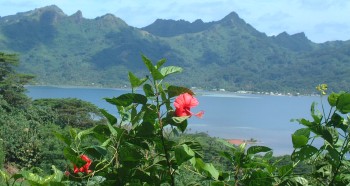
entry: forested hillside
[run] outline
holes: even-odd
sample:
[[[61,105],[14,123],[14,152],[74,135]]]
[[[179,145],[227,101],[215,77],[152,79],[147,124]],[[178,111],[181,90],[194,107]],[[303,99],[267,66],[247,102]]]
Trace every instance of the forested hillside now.
[[[221,88],[234,91],[240,90],[261,91],[297,92],[308,93],[313,92],[315,86],[320,83],[326,83],[335,90],[347,90],[350,79],[350,41],[332,41],[320,44],[312,42],[302,33],[291,35],[284,32],[276,36],[269,37],[255,29],[233,12],[220,20],[208,23],[198,20],[192,23],[182,20],[178,21],[170,20],[157,20],[152,24],[143,28],[132,27],[114,15],[109,14],[93,19],[86,19],[80,11],[68,16],[54,5],[0,18],[0,51],[19,53],[22,62],[18,69],[22,72],[36,75],[35,84],[97,86],[120,87],[127,85],[127,80],[124,75],[126,71],[133,71],[141,75],[145,73],[140,64],[140,54],[144,54],[155,61],[165,57],[169,64],[183,67],[187,70],[180,75],[168,80],[179,85],[203,88],[208,90]]]

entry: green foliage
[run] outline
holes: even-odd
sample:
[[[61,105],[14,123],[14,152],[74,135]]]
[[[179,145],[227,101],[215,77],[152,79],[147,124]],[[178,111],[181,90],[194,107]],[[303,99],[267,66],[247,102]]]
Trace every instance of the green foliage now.
[[[38,112],[33,108],[29,108],[25,111],[13,108],[12,112],[9,113],[3,110],[0,110],[0,133],[6,154],[5,158],[5,162],[12,162],[21,167],[26,167],[30,168],[34,166],[38,166],[42,164],[50,163],[59,163],[59,160],[63,158],[59,150],[61,145],[57,143],[57,141],[51,138],[52,134],[52,130],[58,130],[57,126],[51,123],[46,123],[37,115],[34,114]]]
[[[62,182],[63,174],[63,173],[54,166],[52,166],[52,170],[54,174],[43,177],[29,171],[24,170],[17,174],[11,175],[8,174],[4,171],[0,170],[0,183],[3,185],[8,185],[6,186],[15,185],[21,185],[42,186],[62,186],[67,185]]]
[[[174,97],[186,92],[193,94],[193,92],[181,87],[171,87],[172,92],[168,95],[168,87],[162,84],[164,78],[173,73],[181,72],[181,68],[171,66],[169,67],[163,67],[165,60],[160,60],[155,66],[147,57],[141,56],[150,74],[144,79],[140,79],[131,73],[129,73],[130,83],[134,89],[143,85],[146,94],[132,93],[128,93],[112,98],[106,98],[106,101],[116,106],[119,115],[119,119],[103,110],[102,112],[109,121],[106,125],[99,125],[79,132],[72,129],[69,136],[58,134],[57,135],[66,145],[64,152],[65,157],[75,165],[82,166],[79,156],[84,154],[93,159],[92,169],[94,173],[86,175],[75,174],[68,178],[70,181],[81,182],[86,184],[90,184],[89,180],[93,179],[97,176],[104,177],[102,184],[122,185],[135,184],[141,184],[158,185],[162,183],[168,183],[175,186],[176,177],[179,173],[180,168],[185,164],[191,164],[196,171],[209,179],[218,180],[220,173],[211,163],[205,163],[202,159],[200,149],[197,143],[190,141],[176,141],[168,137],[178,134],[186,129],[188,117],[176,117],[173,109],[170,104]],[[97,141],[97,144],[84,143],[84,139],[89,141],[93,140]],[[168,128],[172,128],[170,132],[166,132]],[[109,178],[113,175],[113,179]]]
[[[327,99],[331,109],[327,114],[322,104],[322,112],[317,110],[315,102],[311,107],[311,119],[296,119],[303,127],[292,134],[292,144],[295,149],[291,156],[273,157],[272,149],[268,147],[243,144],[235,146],[224,140],[210,137],[204,133],[192,134],[184,134],[188,125],[188,121],[193,115],[189,110],[193,106],[187,105],[187,99],[194,99],[194,92],[187,88],[166,84],[165,79],[176,73],[182,72],[182,68],[173,66],[164,67],[165,60],[160,60],[155,64],[146,56],[141,57],[149,73],[142,79],[129,72],[129,79],[133,92],[104,100],[116,107],[116,113],[110,113],[82,100],[74,99],[44,99],[26,102],[26,107],[15,107],[10,99],[5,99],[5,94],[0,94],[0,165],[13,165],[22,169],[12,172],[0,169],[0,185],[209,185],[350,185],[350,164],[348,159],[350,138],[349,129],[350,94],[346,92],[332,93]],[[316,87],[323,97],[326,93],[327,85],[323,84]],[[184,116],[177,116],[177,109],[187,109]],[[321,146],[313,144],[316,140],[324,142]],[[144,93],[134,93],[141,86]],[[53,132],[59,140],[51,139]],[[15,73],[10,67],[8,71],[10,75]],[[172,107],[175,98],[177,104]],[[57,164],[58,168],[50,165]],[[5,91],[10,88],[3,87]],[[52,173],[48,172],[52,167]],[[61,170],[66,170],[64,174]]]
[[[42,99],[34,100],[33,103],[34,106],[48,111],[52,111],[53,115],[54,115],[51,121],[55,123],[63,128],[67,126],[78,128],[88,128],[102,121],[102,115],[98,107],[97,107],[91,103],[79,99],[73,98],[64,98],[60,99]]]
[[[0,170],[3,168],[5,160],[5,153],[4,144],[3,146],[4,142],[2,138],[0,138]]]
[[[7,54],[0,52],[0,94],[2,99],[3,99],[10,104],[17,107],[25,107],[29,100],[28,99],[24,93],[26,89],[25,90],[24,85],[28,84],[33,77],[33,76],[23,74],[19,74],[15,72],[15,67],[18,66],[19,62],[18,56],[14,54]]]
[[[209,23],[198,21],[191,23],[184,21],[159,20],[147,27],[142,29],[131,27],[118,18],[110,14],[93,19],[85,19],[79,12],[73,16],[67,16],[56,6],[38,9],[26,14],[21,14],[0,18],[0,34],[3,39],[0,42],[0,50],[21,53],[21,57],[25,62],[19,66],[20,71],[37,75],[36,84],[121,87],[128,84],[128,79],[125,75],[125,71],[132,71],[136,74],[143,75],[147,73],[139,64],[139,53],[145,53],[152,58],[159,59],[165,56],[172,66],[180,66],[191,70],[167,79],[178,86],[197,87],[209,90],[222,88],[233,91],[242,90],[273,92],[286,92],[314,93],[313,86],[319,82],[326,82],[335,90],[341,90],[349,84],[349,70],[348,63],[350,59],[348,53],[350,42],[329,42],[321,44],[312,43],[303,33],[292,35],[285,33],[270,37],[256,30],[235,14],[231,13],[221,20]]]
[[[339,93],[333,93],[328,96],[328,102],[330,106],[329,114],[324,110],[324,106],[322,104],[322,113],[316,112],[315,104],[312,105],[311,110],[311,115],[313,120],[300,119],[296,120],[305,127],[296,131],[292,136],[293,145],[295,149],[291,156],[293,161],[297,162],[302,161],[309,163],[313,168],[311,173],[310,171],[309,179],[311,179],[318,185],[346,185],[350,183],[349,176],[349,163],[346,154],[348,154],[350,149],[348,147],[350,138],[349,131],[349,118],[344,115],[349,113],[350,95],[349,93],[341,92]],[[323,140],[323,145],[319,146],[314,145],[314,141],[318,140]],[[321,94],[321,96],[326,94],[325,92],[328,88],[322,89],[317,87]]]

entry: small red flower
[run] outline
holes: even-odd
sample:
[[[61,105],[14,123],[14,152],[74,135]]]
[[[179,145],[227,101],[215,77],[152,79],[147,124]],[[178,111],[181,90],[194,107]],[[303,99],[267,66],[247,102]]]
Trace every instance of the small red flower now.
[[[92,172],[93,171],[89,170],[89,166],[90,166],[92,162],[91,159],[89,159],[86,155],[82,155],[80,156],[82,160],[86,162],[86,164],[79,168],[75,165],[74,166],[74,173],[84,172],[87,173],[87,174]]]
[[[182,93],[184,94],[180,94],[175,100],[174,105],[176,109],[175,110],[175,115],[179,117],[186,116],[190,116],[194,115],[200,118],[203,116],[204,112],[203,111],[197,112],[199,113],[193,114],[190,110],[191,108],[197,106],[199,103],[197,99],[190,94],[188,93]]]
[[[69,171],[65,171],[64,174],[66,176],[70,176],[70,172]]]

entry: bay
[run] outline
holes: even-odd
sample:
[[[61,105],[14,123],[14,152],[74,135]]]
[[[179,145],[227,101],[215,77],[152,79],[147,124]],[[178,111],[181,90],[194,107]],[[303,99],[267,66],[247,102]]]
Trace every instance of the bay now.
[[[207,133],[211,136],[229,139],[257,139],[259,145],[264,145],[272,148],[275,155],[279,155],[290,154],[293,150],[291,139],[291,134],[296,130],[303,127],[296,122],[292,122],[289,120],[302,118],[311,119],[310,114],[310,109],[312,102],[320,102],[320,97],[312,96],[282,96],[260,95],[255,95],[224,93],[198,92],[197,98],[200,103],[192,112],[196,112],[203,110],[205,113],[202,119],[193,117],[189,119],[189,132],[193,133],[198,132],[203,132]],[[129,90],[101,88],[62,87],[40,86],[27,86],[28,91],[27,95],[33,99],[46,98],[78,98],[92,103],[99,107],[107,110],[113,114],[117,113],[116,107],[106,102],[103,98],[109,98],[116,97],[122,94],[131,92]]]

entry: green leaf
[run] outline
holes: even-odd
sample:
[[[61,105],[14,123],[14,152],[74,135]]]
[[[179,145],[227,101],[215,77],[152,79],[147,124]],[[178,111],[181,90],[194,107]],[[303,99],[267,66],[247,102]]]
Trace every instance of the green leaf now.
[[[8,173],[0,169],[0,178],[1,178],[5,181],[10,180],[10,176],[7,174]],[[18,174],[20,177],[16,179],[17,178],[13,178],[16,180],[23,177],[21,174]],[[15,175],[11,176],[13,177],[17,175],[16,173]]]
[[[77,133],[76,129],[72,128],[69,129],[71,137],[74,139],[76,139]]]
[[[22,174],[26,181],[27,181],[31,184],[30,185],[36,186],[35,185],[39,186],[50,185],[64,185],[62,184],[55,184],[60,182],[62,182],[61,181],[63,177],[63,173],[60,171],[54,166],[52,166],[52,168],[54,172],[53,174],[45,177],[42,177],[38,175],[28,171],[22,171]]]
[[[214,178],[214,180],[218,180],[219,175],[220,175],[218,171],[216,169],[212,164],[204,163],[202,159],[200,158],[194,158],[190,159],[191,164],[200,172],[204,172],[206,173],[208,177]]]
[[[147,104],[142,107],[142,111],[144,111],[144,114],[142,120],[143,118],[143,122],[147,122],[154,123],[155,121],[158,117],[158,115],[156,111],[156,107],[155,105]]]
[[[128,76],[129,78],[129,82],[130,80],[131,86],[132,88],[136,88],[143,84],[146,80],[147,82],[147,78],[144,78],[140,79],[137,77],[131,72],[129,72]]]
[[[213,186],[225,186],[226,185],[225,182],[221,181],[213,181],[213,183],[212,181],[210,185]]]
[[[232,148],[233,148],[233,145],[226,140],[224,139],[217,139],[215,140],[221,143],[227,147]]]
[[[156,68],[159,69],[166,61],[166,59],[162,59],[158,61],[156,65]]]
[[[331,126],[342,129],[345,133],[348,127],[345,123],[344,125],[344,118],[338,114],[336,113],[334,113],[331,117],[331,119],[328,124],[327,126]]]
[[[90,178],[89,179],[87,183],[87,186],[96,186],[105,185],[106,178],[101,176],[94,176]]]
[[[61,172],[59,169],[58,169],[53,165],[52,164],[52,169],[54,173],[53,174],[52,181],[60,182],[62,180],[63,176],[62,170]]]
[[[346,114],[350,112],[350,94],[348,93],[344,93],[340,95],[336,104],[337,111],[338,109],[342,114]]]
[[[318,152],[318,149],[316,147],[309,145],[307,145],[302,147],[298,150],[294,150],[291,156],[291,159],[294,161],[302,160],[300,161],[302,161],[307,159],[311,157]]]
[[[104,142],[108,139],[110,139],[109,137],[111,134],[109,127],[106,125],[96,125],[93,130],[94,132],[94,134],[93,134],[96,139],[100,142]]]
[[[298,130],[294,132],[294,135],[301,135],[306,137],[309,138],[310,134],[310,129],[308,128],[300,128],[302,129],[298,129]]]
[[[207,171],[214,180],[218,180],[219,174],[218,170],[212,165],[214,164],[208,163],[210,164],[206,163],[205,162],[205,167],[204,165],[203,170]]]
[[[300,148],[304,146],[308,143],[308,138],[302,135],[298,135],[292,134],[292,139],[293,147],[296,148]]]
[[[107,123],[107,125],[112,135],[117,137],[119,134],[116,128],[114,127],[109,123]]]
[[[89,128],[85,130],[79,132],[76,137],[77,137],[77,139],[81,140],[82,138],[90,134],[94,133],[94,128]]]
[[[204,157],[203,150],[203,149],[200,143],[197,141],[193,139],[192,140],[188,140],[181,142],[181,144],[185,144],[195,153],[195,157],[199,158],[203,158]]]
[[[295,120],[299,122],[299,124],[301,124],[308,127],[312,127],[313,125],[313,123],[303,118],[301,119],[300,119]]]
[[[291,163],[292,164],[288,164],[283,166],[279,168],[278,169],[278,173],[280,177],[284,177],[292,173],[293,171],[293,164]]]
[[[173,109],[170,104],[171,103],[170,98],[167,98],[166,93],[163,88],[162,84],[159,84],[158,89],[160,93],[162,100],[162,101],[165,105],[168,112],[172,110],[173,110]]]
[[[313,118],[316,124],[317,122],[318,124],[322,121],[322,117],[323,117],[321,113],[318,112],[315,108],[317,105],[317,103],[313,102],[311,106],[311,115]]]
[[[159,80],[164,78],[164,77],[152,63],[148,58],[143,55],[142,54],[142,59],[144,63],[148,69],[152,76],[154,80]]]
[[[185,144],[181,144],[183,145],[177,147],[177,149],[176,147],[174,151],[175,153],[175,157],[178,164],[179,165],[183,164],[182,163],[187,161],[195,156],[195,155],[194,151]]]
[[[289,186],[293,185],[298,186],[302,186],[309,185],[308,182],[308,180],[302,177],[298,176],[297,177],[293,177],[285,180],[281,183],[278,185],[285,186]]]
[[[106,101],[114,105],[118,106],[122,106],[126,107],[132,104],[132,103],[145,104],[147,103],[147,97],[141,94],[132,93],[128,93],[126,94],[120,95],[119,97],[115,98],[105,98]]]
[[[336,144],[339,138],[339,134],[338,130],[332,127],[326,127],[327,131],[331,134],[332,138],[332,143],[331,143],[332,145]]]
[[[108,146],[111,142],[111,138],[109,138],[101,144],[101,147],[106,148],[104,147],[108,147]]]
[[[223,151],[221,151],[220,150],[219,155],[227,159],[231,162],[232,162],[233,164],[234,160],[231,154],[227,152]]]
[[[128,161],[135,162],[139,161],[143,158],[141,153],[139,152],[139,148],[136,146],[130,143],[124,143],[124,145],[120,147],[120,150],[119,155],[120,161]]]
[[[269,151],[271,152],[267,152],[263,157],[265,159],[271,159],[273,156],[273,151]]]
[[[90,146],[86,148],[84,148],[85,152],[90,155],[97,159],[100,159],[107,155],[107,151],[106,148],[102,147],[104,146],[100,146],[92,145],[94,146]]]
[[[111,114],[109,113],[104,109],[100,109],[100,111],[107,119],[110,124],[113,125],[117,123],[117,118]]]
[[[176,123],[181,123],[188,119],[190,116],[183,116],[181,117],[172,117],[173,121]]]
[[[248,148],[247,153],[248,154],[255,154],[263,152],[267,152],[272,150],[271,148],[264,146],[252,146]]]
[[[70,139],[71,138],[69,138],[66,136],[57,132],[53,132],[53,133],[57,138],[63,142],[68,146],[70,146],[72,143]]]
[[[178,73],[182,72],[182,68],[180,67],[173,66],[169,66],[167,67],[163,67],[160,71],[161,74],[165,77],[169,75],[174,73]]]
[[[327,99],[329,104],[330,104],[331,107],[335,107],[338,99],[340,95],[341,94],[331,93],[328,97]]]
[[[169,99],[173,97],[177,96],[184,93],[188,93],[192,95],[194,95],[193,91],[185,87],[174,86],[170,86],[167,88],[168,94]]]
[[[310,129],[306,128],[301,128],[303,129],[299,129],[292,134],[292,139],[293,147],[296,148],[300,148],[308,143],[309,138],[310,134]]]
[[[335,128],[331,127],[320,126],[318,127],[317,127],[315,131],[312,132],[314,132],[318,135],[321,135],[323,139],[327,141],[329,143],[333,145],[337,141],[339,136],[338,137],[338,133]]]
[[[149,137],[153,135],[155,131],[154,125],[152,123],[148,122],[143,122],[135,128],[135,130],[137,134],[137,136],[142,137]]]
[[[177,129],[178,129],[182,132],[186,132],[185,131],[188,125],[188,121],[187,120],[183,121],[183,122],[176,125]]]
[[[335,168],[338,164],[339,165],[341,155],[340,152],[339,152],[335,149],[330,146],[326,146],[328,147],[326,148],[328,152],[328,157],[330,161],[329,161]]]
[[[77,165],[79,163],[82,161],[79,157],[78,159],[79,155],[80,154],[78,154],[70,148],[69,147],[65,147],[63,151],[63,153],[66,159],[67,159],[73,163]]]
[[[143,89],[145,93],[146,97],[154,97],[155,95],[155,94],[151,85],[149,84],[145,84],[143,87]]]
[[[188,125],[188,121],[186,120],[191,116],[185,116],[181,117],[173,117],[170,119],[174,122],[169,122],[170,124],[175,126],[182,132],[184,132],[186,129]]]

